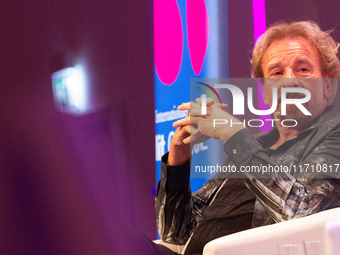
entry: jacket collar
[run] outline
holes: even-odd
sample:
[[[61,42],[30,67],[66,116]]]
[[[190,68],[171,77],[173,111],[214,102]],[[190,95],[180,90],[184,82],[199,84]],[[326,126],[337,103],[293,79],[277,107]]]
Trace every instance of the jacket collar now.
[[[340,115],[333,105],[329,105],[326,109],[323,114],[318,117],[312,124],[311,126],[299,134],[299,135],[303,133],[307,132],[321,126],[323,124],[330,121],[331,120],[336,119],[336,123],[340,123]],[[270,146],[268,145],[279,138],[279,133],[277,128],[276,127],[271,130],[267,132],[263,133],[256,134],[255,136],[259,142],[263,147]]]

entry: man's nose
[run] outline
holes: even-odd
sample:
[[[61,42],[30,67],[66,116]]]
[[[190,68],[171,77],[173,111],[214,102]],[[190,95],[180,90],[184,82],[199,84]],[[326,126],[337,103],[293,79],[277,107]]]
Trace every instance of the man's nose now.
[[[295,75],[293,71],[289,69],[289,70],[286,71],[283,77],[282,82],[282,87],[298,87],[297,77]]]

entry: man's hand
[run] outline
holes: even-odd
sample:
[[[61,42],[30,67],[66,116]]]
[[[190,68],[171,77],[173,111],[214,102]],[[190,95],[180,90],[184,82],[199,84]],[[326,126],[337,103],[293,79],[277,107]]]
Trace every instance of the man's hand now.
[[[190,124],[190,111],[186,117],[173,123],[173,126],[178,128],[177,129],[172,139],[170,146],[167,164],[172,165],[182,165],[190,159],[191,153],[190,145],[203,142],[211,137],[205,136],[198,131],[192,126]],[[185,110],[188,106],[190,109],[190,103],[186,103],[178,107],[179,110]]]
[[[190,158],[190,141],[189,143],[185,142],[189,137],[190,139],[190,125],[182,125],[184,126],[180,126],[176,129],[175,133],[172,138],[169,150],[168,160],[167,164],[173,166],[177,165],[181,165],[188,161]],[[182,120],[189,119],[189,116],[188,116]]]
[[[192,128],[191,129],[191,137],[189,137],[184,141],[186,142],[190,141],[196,143],[201,142],[197,140],[204,138],[206,140],[211,137],[220,140],[224,143],[232,136],[240,130],[246,128],[242,125],[233,123],[240,123],[240,121],[228,113],[224,111],[228,106],[227,104],[218,105],[214,104],[213,100],[209,99],[207,101],[207,114],[202,116],[201,111],[201,99],[197,98],[195,103],[186,103],[179,106],[178,109],[183,110],[190,110],[190,120],[184,119],[177,121],[172,125],[176,127],[190,124]],[[218,124],[214,126],[214,119],[221,119],[229,121],[227,124]],[[231,121],[233,124],[231,127]]]
[[[228,106],[227,104],[218,105],[214,104],[214,101],[210,99],[207,100],[207,115],[201,115],[201,100],[198,98],[195,103],[185,103],[177,107],[180,110],[189,110],[188,116],[173,123],[173,126],[177,128],[170,145],[168,160],[168,165],[179,165],[183,164],[189,160],[191,155],[190,144],[195,144],[203,142],[207,140],[211,137],[220,140],[224,143],[232,136],[240,130],[246,128],[241,124],[232,125],[229,123],[240,123],[240,121],[228,113],[224,111]],[[213,125],[215,119],[223,119],[228,121],[228,124]]]

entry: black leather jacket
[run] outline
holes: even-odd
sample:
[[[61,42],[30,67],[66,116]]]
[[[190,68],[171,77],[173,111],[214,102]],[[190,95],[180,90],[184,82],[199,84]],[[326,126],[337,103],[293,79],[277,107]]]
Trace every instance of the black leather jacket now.
[[[235,222],[240,225],[248,219],[247,213],[252,212],[252,224],[241,226],[238,230],[265,225],[301,217],[321,211],[340,206],[340,115],[331,105],[309,128],[302,132],[295,138],[286,142],[274,151],[269,150],[270,145],[278,138],[279,132],[275,129],[255,137],[246,129],[240,131],[228,140],[224,146],[225,152],[229,155],[225,165],[235,165],[239,172],[234,174],[219,172],[197,192],[191,193],[190,188],[190,162],[180,166],[167,166],[167,154],[162,157],[161,179],[157,187],[156,204],[157,226],[162,239],[167,242],[179,244],[189,243],[186,254],[200,253],[208,241],[236,231],[228,231],[228,226]],[[289,167],[289,172],[267,173],[260,174],[240,172],[241,166],[256,165],[260,167],[265,165]]]

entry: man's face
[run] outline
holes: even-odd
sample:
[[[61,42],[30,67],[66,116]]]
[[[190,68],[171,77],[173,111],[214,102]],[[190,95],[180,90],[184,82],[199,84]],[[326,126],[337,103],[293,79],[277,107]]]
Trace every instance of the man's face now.
[[[323,78],[318,51],[315,46],[306,39],[301,37],[295,37],[274,41],[268,48],[263,56],[262,65],[265,80],[264,85],[264,98],[265,104],[272,105],[272,87],[278,87],[278,107],[273,116],[279,119],[294,119],[300,123],[302,121],[312,121],[323,113],[327,105],[326,98],[331,96],[330,80]],[[306,116],[294,105],[287,105],[287,115],[281,116],[281,87],[294,87],[303,88],[309,90],[311,94],[311,98],[307,103],[303,104],[308,111],[313,115],[311,116]],[[286,98],[304,98],[305,94],[293,93],[288,93]],[[312,79],[302,79],[304,78],[314,78]]]

